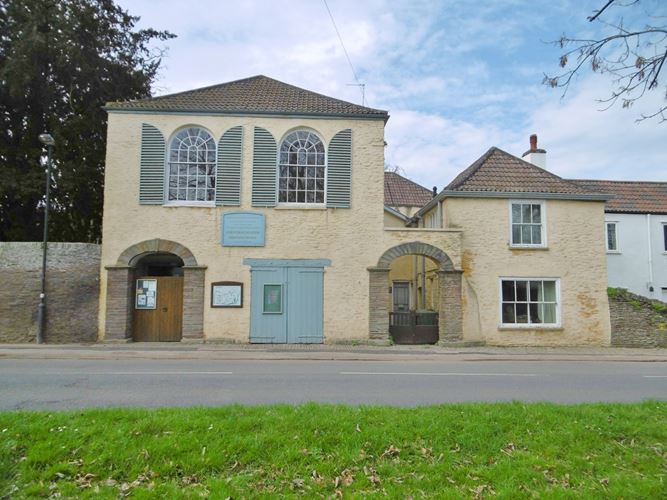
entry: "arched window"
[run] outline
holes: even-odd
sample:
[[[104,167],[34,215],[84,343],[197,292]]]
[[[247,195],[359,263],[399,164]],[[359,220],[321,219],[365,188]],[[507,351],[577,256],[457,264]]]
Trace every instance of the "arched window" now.
[[[312,132],[301,130],[290,133],[285,139],[280,146],[279,171],[279,192],[278,201],[282,203],[324,203],[325,197],[325,152],[324,145],[320,138]]]
[[[216,154],[216,146],[213,137],[204,129],[193,127],[189,127],[179,131],[172,139],[169,146],[168,174],[168,201],[211,202],[215,200]]]

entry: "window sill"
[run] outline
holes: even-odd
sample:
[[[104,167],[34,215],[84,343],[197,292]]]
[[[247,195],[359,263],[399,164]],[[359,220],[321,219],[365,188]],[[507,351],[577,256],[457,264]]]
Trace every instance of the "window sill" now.
[[[325,204],[319,204],[297,203],[283,203],[275,205],[275,209],[282,210],[326,210],[327,208]]]
[[[555,325],[533,324],[502,324],[498,326],[498,330],[503,331],[524,331],[528,330],[549,331],[563,331],[562,325]]]
[[[606,253],[609,254],[621,254],[621,251],[615,250],[607,250]]]
[[[548,246],[530,246],[524,245],[520,246],[516,245],[511,245],[512,244],[508,245],[509,250],[531,251],[529,250],[545,251],[549,250]]]
[[[164,207],[203,207],[212,208],[216,207],[215,202],[186,202],[167,202],[162,205]]]

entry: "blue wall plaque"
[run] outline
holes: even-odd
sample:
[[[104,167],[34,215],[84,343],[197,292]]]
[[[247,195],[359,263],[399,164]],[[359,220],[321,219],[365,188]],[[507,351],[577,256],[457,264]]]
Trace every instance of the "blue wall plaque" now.
[[[222,246],[233,246],[250,247],[254,246],[261,247],[265,246],[265,215],[260,213],[252,212],[233,212],[223,214],[222,221]]]

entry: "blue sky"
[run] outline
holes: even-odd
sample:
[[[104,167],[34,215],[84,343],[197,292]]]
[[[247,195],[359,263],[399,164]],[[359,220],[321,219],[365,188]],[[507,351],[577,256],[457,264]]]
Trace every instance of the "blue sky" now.
[[[667,123],[659,124],[657,120],[634,122],[641,112],[653,110],[664,100],[664,84],[629,110],[616,107],[602,113],[596,99],[606,97],[612,88],[610,78],[584,71],[562,100],[562,91],[541,85],[544,73],[557,73],[560,50],[547,43],[565,34],[595,35],[600,26],[586,22],[586,17],[606,2],[565,0],[481,0],[476,2],[399,0],[327,0],[360,81],[366,84],[366,105],[388,110],[391,116],[386,128],[386,162],[400,166],[407,176],[428,187],[442,187],[493,145],[519,156],[528,148],[528,135],[538,133],[539,146],[547,150],[547,169],[563,177],[650,180],[667,181]],[[168,50],[154,93],[165,94],[262,74],[340,99],[361,103],[361,93],[346,59],[322,0],[189,0],[121,0],[117,3],[142,18],[138,26],[166,29],[179,36],[165,44]],[[650,0],[644,3],[662,10],[667,16],[667,5],[659,0]]]

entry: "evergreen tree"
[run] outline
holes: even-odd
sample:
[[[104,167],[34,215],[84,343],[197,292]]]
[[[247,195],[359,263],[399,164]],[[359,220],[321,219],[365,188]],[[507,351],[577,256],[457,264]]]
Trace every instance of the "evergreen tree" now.
[[[168,32],[151,29],[134,30],[138,18],[128,14],[110,0],[0,0],[0,241],[41,241],[45,184],[44,149],[38,140],[39,133],[48,132],[55,138],[49,231],[50,241],[99,241],[101,237],[105,143],[107,118],[102,106],[109,101],[148,98],[160,64],[162,52],[151,45],[155,41],[163,41],[174,36]]]

